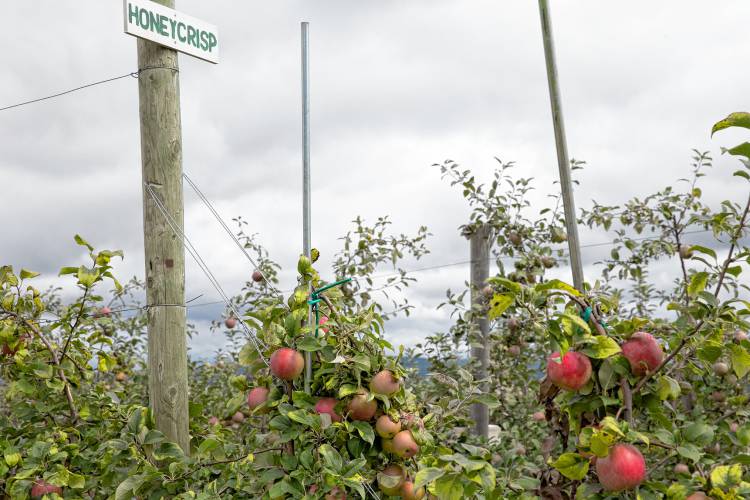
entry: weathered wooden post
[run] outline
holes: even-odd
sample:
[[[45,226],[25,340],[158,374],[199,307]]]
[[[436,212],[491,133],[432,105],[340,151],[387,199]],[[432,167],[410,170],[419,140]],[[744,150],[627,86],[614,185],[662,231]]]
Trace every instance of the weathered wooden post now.
[[[491,231],[489,225],[482,225],[469,235],[471,268],[470,276],[472,322],[472,330],[478,337],[469,339],[476,345],[472,349],[472,357],[476,364],[475,379],[487,379],[489,372],[489,321],[485,310],[486,300],[483,296],[482,291],[489,277],[489,257],[491,243],[490,239]],[[472,413],[475,423],[475,431],[476,435],[488,438],[489,410],[485,404],[475,403],[472,407]],[[489,389],[489,384],[485,382],[481,387],[483,393],[487,393]]]
[[[184,210],[182,184],[182,146],[179,89],[179,74],[177,49],[216,63],[218,59],[218,37],[216,28],[174,11],[174,0],[124,0],[125,32],[138,37],[137,41],[142,169],[143,181],[160,201],[165,211],[176,224],[178,233],[183,233]],[[157,426],[169,440],[178,444],[187,455],[190,451],[189,431],[186,317],[185,304],[185,255],[183,239],[171,227],[154,200],[144,189],[143,206],[146,285],[148,324],[148,362],[149,400]]]

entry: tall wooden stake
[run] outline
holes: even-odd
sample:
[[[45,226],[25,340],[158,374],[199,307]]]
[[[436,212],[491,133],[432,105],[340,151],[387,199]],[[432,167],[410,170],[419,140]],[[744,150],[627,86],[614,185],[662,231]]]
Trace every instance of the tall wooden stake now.
[[[143,198],[145,259],[148,325],[148,363],[149,397],[157,428],[170,440],[178,444],[185,453],[189,453],[188,412],[188,389],[186,327],[184,300],[185,277],[183,240],[174,233],[148,193],[144,189]],[[139,38],[138,43],[139,97],[142,167],[143,179],[161,199],[167,210],[182,231],[184,214],[182,186],[182,151],[178,60],[176,51]],[[161,4],[174,9],[174,0],[155,0]]]
[[[309,113],[309,22],[301,22],[301,64],[302,86],[302,122],[303,156],[303,251],[306,256],[311,259],[311,202],[310,169],[310,136]],[[310,393],[310,387],[312,376],[312,359],[310,351],[305,351],[305,367],[304,386],[305,392]],[[312,325],[314,318],[311,304],[308,309],[308,325]]]
[[[489,271],[490,229],[488,225],[483,225],[470,235],[470,256],[471,264],[470,279],[473,326],[472,330],[478,333],[478,337],[470,340],[476,344],[472,349],[472,356],[477,364],[475,375],[476,379],[487,379],[489,371],[489,322],[486,314],[481,313],[486,301],[482,296],[482,290],[489,277]],[[480,403],[475,403],[472,407],[472,413],[475,423],[475,434],[484,438],[488,438],[489,411],[487,405]],[[483,393],[487,393],[489,389],[488,383],[483,383],[481,389]]]
[[[558,80],[553,37],[549,9],[547,0],[539,0],[539,4],[547,74],[556,145],[559,171],[569,248],[570,260],[575,288],[582,291],[584,280],[576,215],[567,146]]]

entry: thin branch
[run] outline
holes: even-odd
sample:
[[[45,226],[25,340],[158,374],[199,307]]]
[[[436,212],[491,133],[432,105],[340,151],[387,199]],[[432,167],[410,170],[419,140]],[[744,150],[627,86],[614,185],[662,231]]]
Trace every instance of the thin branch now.
[[[714,297],[718,298],[720,292],[728,269],[731,263],[734,262],[734,251],[736,247],[736,243],[740,238],[744,229],[750,209],[750,197],[749,197],[740,220],[739,225],[733,236],[731,245],[727,257],[722,266],[716,288],[714,292]],[[652,377],[658,373],[687,345],[688,341],[691,337],[699,332],[705,323],[702,319],[695,327],[691,333],[682,338],[680,342],[670,355],[666,357],[656,369],[646,374],[637,384],[633,390],[633,394],[639,392],[642,388]],[[622,407],[617,413],[618,417],[622,412]]]
[[[195,468],[175,478],[168,479],[167,482],[177,482],[189,476],[203,468],[226,464],[233,463],[246,459],[248,455],[244,455],[228,459],[215,461],[211,462],[199,463]],[[283,448],[279,447],[273,447],[252,452],[253,456],[271,451],[283,451]]]
[[[20,315],[10,311],[2,311],[6,315],[14,318],[24,324],[45,346],[52,358],[53,364],[58,368],[58,375],[64,386],[64,390],[71,414],[71,419],[74,423],[78,419],[78,415],[68,380],[61,366],[57,354],[49,341],[44,334],[31,323]]]
[[[73,324],[70,328],[70,331],[66,339],[65,343],[61,352],[61,357],[65,357],[70,343],[79,324],[82,318],[86,300],[90,288],[85,288],[83,296],[81,300],[81,304],[76,318]]]
[[[620,383],[623,394],[623,398],[625,411],[625,418],[632,426],[633,422],[632,399],[632,394],[630,386],[627,377],[622,377]]]

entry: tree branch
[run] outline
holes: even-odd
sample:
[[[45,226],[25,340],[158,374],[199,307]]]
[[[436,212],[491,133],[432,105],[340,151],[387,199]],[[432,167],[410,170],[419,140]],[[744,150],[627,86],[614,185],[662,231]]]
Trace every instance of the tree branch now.
[[[44,334],[31,323],[20,315],[10,311],[2,311],[6,315],[14,318],[25,325],[27,329],[31,331],[45,346],[52,358],[53,364],[57,367],[58,375],[64,386],[64,391],[70,409],[71,419],[74,423],[78,419],[78,415],[68,380],[60,364],[60,360],[51,344]]]

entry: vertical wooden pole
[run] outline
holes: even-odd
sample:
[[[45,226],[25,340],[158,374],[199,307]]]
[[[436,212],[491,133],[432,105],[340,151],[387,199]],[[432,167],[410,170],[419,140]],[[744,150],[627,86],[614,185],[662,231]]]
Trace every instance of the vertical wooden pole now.
[[[185,453],[189,453],[187,347],[184,289],[185,277],[183,240],[174,233],[148,193],[144,189],[143,200],[145,259],[148,325],[148,363],[149,399],[157,427],[169,440],[178,444]],[[184,215],[182,184],[182,151],[178,60],[176,51],[139,38],[138,43],[139,97],[142,167],[143,181],[150,186],[163,203],[167,211],[182,230]],[[155,0],[161,4],[174,9],[174,0]]]
[[[583,291],[584,280],[574,199],[567,145],[560,95],[550,14],[547,0],[539,0],[539,4],[549,90],[557,153],[559,172],[569,249],[574,285],[576,289]]]
[[[488,225],[483,225],[470,235],[470,252],[471,268],[470,275],[472,322],[472,330],[477,336],[470,339],[475,345],[472,349],[472,357],[476,364],[475,379],[487,379],[489,372],[489,323],[485,308],[485,301],[482,296],[482,290],[489,277],[490,229]],[[472,407],[472,413],[475,423],[475,434],[484,438],[488,438],[489,411],[486,405],[476,402]],[[489,389],[489,384],[485,383],[481,386],[482,392],[487,393]]]

